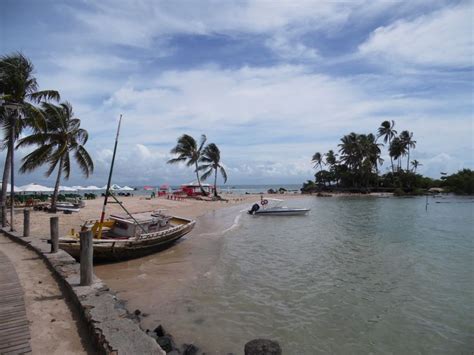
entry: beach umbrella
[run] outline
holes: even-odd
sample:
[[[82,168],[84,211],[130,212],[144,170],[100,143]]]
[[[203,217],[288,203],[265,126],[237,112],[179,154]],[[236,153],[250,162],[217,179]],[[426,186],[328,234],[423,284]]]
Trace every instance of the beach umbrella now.
[[[103,189],[94,185],[90,185],[88,186],[82,187],[81,190],[85,190],[89,191],[96,190],[103,190]]]
[[[60,186],[59,189],[59,191],[68,192],[77,192],[78,189],[74,188],[75,187]]]
[[[21,191],[24,192],[53,192],[54,190],[55,189],[51,188],[38,184],[34,183],[29,183],[31,184],[24,185],[20,187]]]
[[[20,188],[14,185],[14,192],[21,192],[24,191]],[[7,193],[10,193],[11,189],[11,184],[8,183],[7,186]],[[0,190],[2,187],[2,183],[0,183]]]
[[[110,190],[114,191],[118,191],[122,189],[121,188],[120,186],[116,184],[112,184],[110,187]],[[101,190],[105,190],[107,189],[107,185],[104,185],[101,189]]]
[[[134,189],[128,186],[123,186],[125,187],[120,188],[120,191],[134,191]]]
[[[151,191],[154,190],[154,187],[150,186],[144,186],[143,189],[147,191]]]

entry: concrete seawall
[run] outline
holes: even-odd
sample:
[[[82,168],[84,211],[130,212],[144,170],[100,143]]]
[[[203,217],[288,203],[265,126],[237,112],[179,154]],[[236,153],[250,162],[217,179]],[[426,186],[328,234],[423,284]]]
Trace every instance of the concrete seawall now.
[[[74,305],[88,328],[91,339],[99,353],[107,354],[165,354],[158,344],[142,330],[124,306],[124,302],[119,300],[103,281],[94,275],[92,286],[79,286],[80,276],[79,263],[67,253],[61,250],[54,254],[50,253],[50,245],[44,240],[34,237],[23,238],[20,234],[2,229],[1,231],[12,240],[27,247],[35,252],[41,257],[58,281],[65,295]]]

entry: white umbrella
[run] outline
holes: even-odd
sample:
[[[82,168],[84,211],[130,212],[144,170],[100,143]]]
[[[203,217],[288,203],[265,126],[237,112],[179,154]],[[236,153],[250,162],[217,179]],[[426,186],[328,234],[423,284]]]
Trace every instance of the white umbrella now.
[[[20,187],[21,191],[26,192],[53,192],[54,190],[55,189],[51,188],[41,185],[34,183],[29,183],[31,184],[24,185]]]
[[[122,189],[121,188],[120,186],[116,184],[112,184],[110,187],[110,190],[114,191],[118,191]],[[105,190],[107,189],[107,185],[104,185],[101,189],[101,190]]]
[[[14,192],[21,192],[24,191],[20,188],[16,186],[14,186]],[[11,184],[8,183],[7,186],[7,193],[10,193],[11,191]],[[0,181],[0,189],[2,188],[2,184]]]
[[[97,190],[103,190],[102,188],[92,185],[87,186],[82,188],[84,190],[90,190],[88,191]]]
[[[78,189],[77,188],[64,186],[59,186],[59,191],[68,192],[77,192]]]
[[[120,189],[122,191],[134,191],[134,189],[128,186],[125,186]]]

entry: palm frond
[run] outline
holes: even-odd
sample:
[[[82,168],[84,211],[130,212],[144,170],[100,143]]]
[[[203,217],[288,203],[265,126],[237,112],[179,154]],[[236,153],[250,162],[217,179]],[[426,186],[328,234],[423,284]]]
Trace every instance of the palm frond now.
[[[83,173],[86,177],[90,177],[88,176],[93,173],[94,169],[94,165],[92,159],[86,149],[81,145],[79,145],[76,150],[74,155],[75,159],[77,162],[79,167]]]
[[[211,168],[205,172],[204,173],[201,177],[202,180],[206,180],[213,172],[213,168]]]
[[[22,159],[23,164],[20,168],[20,172],[23,173],[30,172],[41,166],[48,162],[51,153],[53,149],[53,146],[49,144],[40,147],[29,154]]]
[[[42,90],[44,91],[39,91],[29,94],[27,98],[34,102],[40,103],[41,101],[48,100],[52,100],[59,101],[60,99],[60,95],[58,91],[52,90]]]
[[[224,168],[225,167],[220,166],[219,169],[220,167],[220,172],[224,180],[224,183],[228,182],[227,181],[227,174]]]

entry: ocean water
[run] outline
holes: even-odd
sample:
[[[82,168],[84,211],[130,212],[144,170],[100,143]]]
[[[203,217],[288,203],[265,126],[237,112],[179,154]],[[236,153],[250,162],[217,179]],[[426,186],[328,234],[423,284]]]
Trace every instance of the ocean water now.
[[[307,197],[288,201],[287,205],[312,208],[309,216],[293,217],[251,216],[236,208],[215,212],[200,219],[195,233],[163,254],[131,262],[122,267],[132,280],[141,277],[149,282],[133,285],[133,292],[124,285],[120,291],[131,304],[152,313],[144,325],[150,327],[159,322],[173,334],[178,342],[191,342],[210,354],[242,353],[243,345],[250,340],[261,336],[279,341],[285,354],[472,354],[474,341],[474,206],[473,199],[451,197],[438,199],[430,198],[427,211],[425,198],[334,197],[330,198]],[[216,220],[219,224],[212,233],[206,232]],[[175,279],[174,283],[166,279],[165,274]],[[116,287],[125,281],[117,279]],[[152,275],[157,276],[154,287]]]

